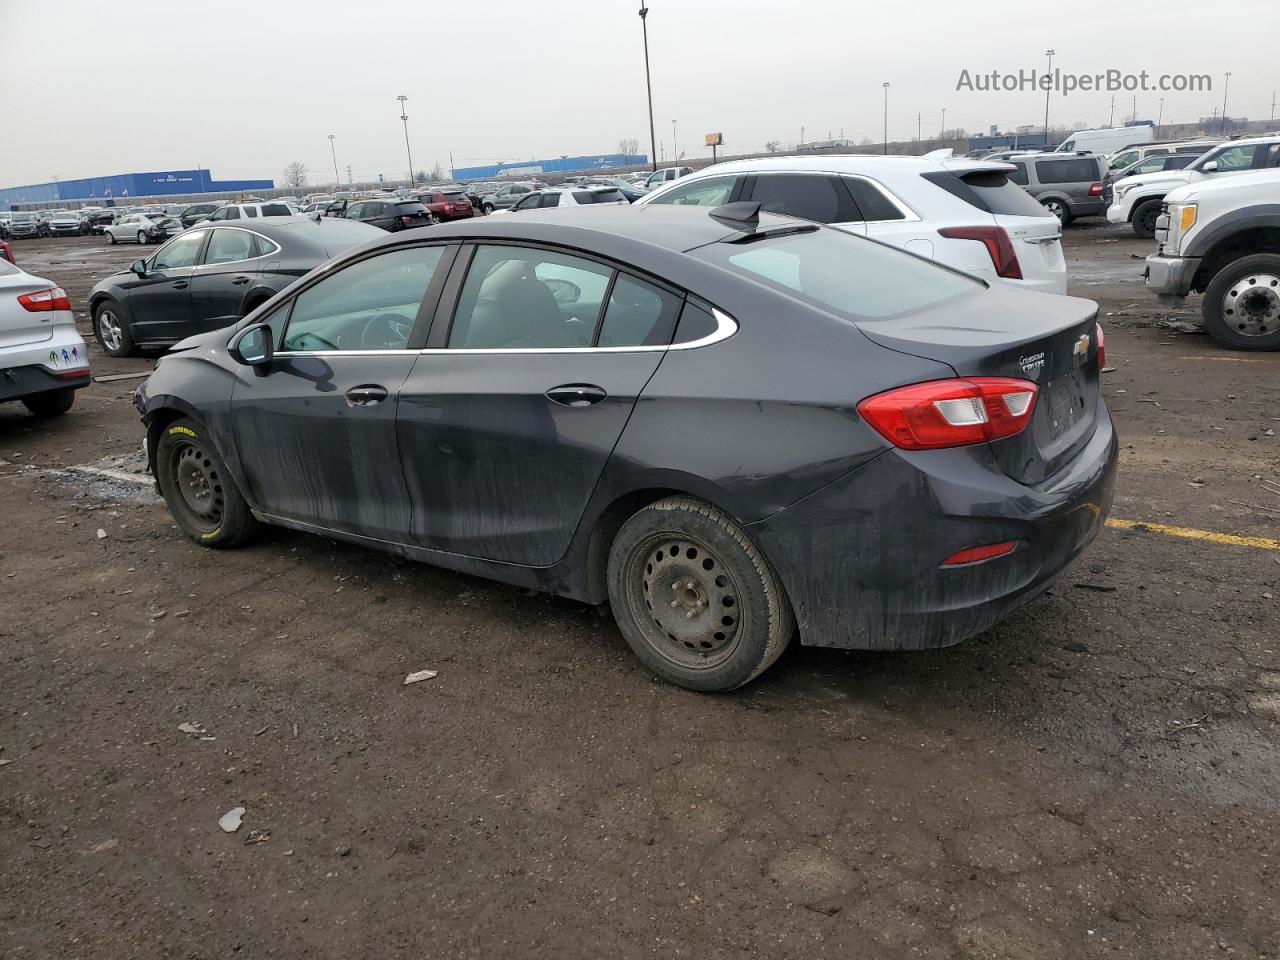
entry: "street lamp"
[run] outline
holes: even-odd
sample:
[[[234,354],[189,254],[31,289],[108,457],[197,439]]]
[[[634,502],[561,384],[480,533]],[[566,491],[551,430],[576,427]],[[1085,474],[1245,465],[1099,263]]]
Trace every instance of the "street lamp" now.
[[[1048,149],[1049,125],[1049,114],[1050,94],[1052,83],[1052,60],[1056,51],[1052,49],[1047,49],[1046,54],[1048,61],[1045,89],[1046,96],[1045,109],[1045,115],[1043,135],[1043,146]]]
[[[678,164],[679,158],[677,135],[677,120],[673,119],[672,121],[673,131],[673,161]]]
[[[657,149],[653,115],[652,97],[649,58],[647,42],[647,15],[649,11],[642,1],[638,14],[642,22],[642,30],[644,38],[644,48],[646,79],[646,85],[648,100],[649,121],[651,136],[651,167],[656,173],[657,167]]]
[[[402,113],[401,118],[404,125],[405,138],[409,167],[409,176],[408,185],[411,189],[415,182],[408,130],[407,127],[407,116],[405,104],[407,100],[406,95],[399,95],[396,99],[400,102]]]
[[[336,151],[334,145],[335,135],[329,133],[328,138],[330,142],[331,150],[331,155],[333,160],[335,176],[335,184],[340,188],[341,184],[338,166],[336,159]]]
[[[1227,96],[1229,88],[1229,81],[1232,73],[1228,70],[1225,74],[1224,95],[1222,113],[1222,120],[1220,129],[1220,133],[1225,133],[1225,127],[1227,116]]]
[[[1155,134],[1158,138],[1162,122],[1164,98],[1159,98],[1159,108]]]
[[[887,125],[888,94],[890,83],[884,81],[882,85],[884,92],[884,116],[883,139],[883,152],[886,156],[888,152]]]

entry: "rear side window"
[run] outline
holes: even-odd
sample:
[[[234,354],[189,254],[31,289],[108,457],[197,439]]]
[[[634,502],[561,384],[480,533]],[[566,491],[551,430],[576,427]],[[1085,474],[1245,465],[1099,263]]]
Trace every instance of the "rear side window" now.
[[[862,219],[849,191],[842,188],[840,178],[821,174],[762,174],[755,177],[750,199],[761,203],[763,211],[801,218],[821,223],[834,223],[856,221]]]
[[[656,287],[619,273],[613,285],[597,340],[597,347],[659,346],[670,342],[680,304],[679,298]]]
[[[1008,173],[1007,177],[1009,181],[1020,186],[1026,186],[1029,182],[1028,171],[1025,163],[1013,162],[1014,170]]]
[[[573,199],[579,204],[589,204],[597,202],[594,195],[591,191],[581,190],[573,192]]]
[[[560,205],[560,199],[561,195],[557,193],[549,193],[540,195],[540,206],[543,208],[556,207]],[[538,198],[534,198],[534,202],[528,204],[525,206],[539,206]]]
[[[254,207],[245,207],[244,210],[245,215],[250,218],[256,218],[258,215],[258,210]]]
[[[707,307],[692,300],[687,300],[681,312],[674,343],[690,343],[711,336],[718,328],[718,324],[714,316]]]
[[[288,216],[293,214],[287,204],[279,203],[273,204],[265,204],[262,208],[262,216]]]
[[[861,212],[861,219],[868,221],[904,220],[904,215],[900,209],[886,197],[878,187],[868,181],[854,177],[844,177],[844,182]]]
[[[1037,178],[1042,184],[1051,184],[1093,182],[1099,180],[1097,162],[1091,158],[1074,158],[1059,160],[1040,160],[1035,162]]]
[[[923,178],[980,210],[999,215],[1043,217],[1052,215],[1002,171],[972,171],[959,176],[950,172],[939,171],[922,174]]]

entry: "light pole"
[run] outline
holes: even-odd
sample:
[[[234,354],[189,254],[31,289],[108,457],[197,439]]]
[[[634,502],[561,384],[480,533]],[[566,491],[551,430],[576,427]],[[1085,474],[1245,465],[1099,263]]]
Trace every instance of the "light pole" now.
[[[883,133],[883,154],[888,155],[887,119],[888,94],[890,83],[886,81],[882,85],[884,93],[884,110]]]
[[[1229,89],[1229,81],[1232,73],[1228,70],[1225,74],[1224,95],[1222,113],[1222,119],[1220,129],[1220,134],[1225,134],[1225,128],[1227,116],[1227,96]]]
[[[330,142],[331,150],[331,155],[333,160],[335,175],[335,183],[339,188],[341,184],[338,166],[336,159],[336,151],[334,145],[335,135],[329,133],[328,138]]]
[[[654,125],[649,57],[647,42],[647,15],[649,11],[642,0],[638,14],[642,22],[642,31],[644,38],[644,46],[646,85],[648,100],[649,122],[651,137],[651,167],[655,172],[658,166],[656,137]]]
[[[1162,121],[1164,98],[1160,98],[1159,101],[1158,116],[1155,133],[1158,138],[1160,130],[1162,125]]]
[[[677,134],[677,120],[673,119],[672,121],[673,131],[673,161],[679,164],[679,156]]]
[[[400,103],[402,112],[401,117],[404,127],[406,145],[409,167],[409,176],[408,185],[411,189],[415,182],[414,174],[407,123],[406,102],[408,98],[404,95],[400,95],[396,98]]]
[[[1054,49],[1049,49],[1045,52],[1048,59],[1045,89],[1046,95],[1044,128],[1043,133],[1044,147],[1048,148],[1049,122],[1049,115],[1050,93],[1052,85],[1052,60],[1055,53]]]
[[[941,113],[941,122],[940,139],[945,141],[945,120],[946,108],[942,108]]]

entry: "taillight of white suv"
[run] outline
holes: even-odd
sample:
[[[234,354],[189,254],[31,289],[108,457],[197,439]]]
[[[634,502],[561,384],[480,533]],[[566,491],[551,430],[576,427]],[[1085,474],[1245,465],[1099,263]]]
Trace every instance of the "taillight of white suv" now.
[[[984,244],[990,257],[997,276],[1007,279],[1023,279],[1022,270],[1008,233],[1004,228],[996,226],[941,227],[938,232],[941,236],[952,239],[974,240]]]

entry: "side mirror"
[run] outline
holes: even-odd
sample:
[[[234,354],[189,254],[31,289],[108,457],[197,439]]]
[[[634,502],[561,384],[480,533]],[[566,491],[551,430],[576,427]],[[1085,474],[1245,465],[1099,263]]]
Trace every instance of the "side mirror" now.
[[[144,277],[147,275],[146,266],[146,261],[143,259],[137,259],[130,266],[130,270],[139,277]]]
[[[269,324],[261,323],[249,326],[239,333],[232,341],[229,347],[229,353],[234,360],[243,365],[259,368],[261,372],[272,363],[274,351],[274,336]]]
[[[1212,173],[1218,171],[1218,165],[1217,161],[1209,161],[1201,166],[1200,171],[1203,173]]]

